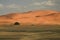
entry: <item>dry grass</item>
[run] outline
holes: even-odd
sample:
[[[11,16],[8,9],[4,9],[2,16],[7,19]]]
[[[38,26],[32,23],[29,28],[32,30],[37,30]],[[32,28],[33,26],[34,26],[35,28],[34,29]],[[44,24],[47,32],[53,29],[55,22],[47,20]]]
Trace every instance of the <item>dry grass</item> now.
[[[12,25],[8,26],[10,25],[4,25],[6,26],[1,26],[0,29],[0,40],[60,40],[60,25],[46,25],[34,26],[35,25],[31,26],[33,25],[27,26],[13,26],[15,25],[11,26]]]

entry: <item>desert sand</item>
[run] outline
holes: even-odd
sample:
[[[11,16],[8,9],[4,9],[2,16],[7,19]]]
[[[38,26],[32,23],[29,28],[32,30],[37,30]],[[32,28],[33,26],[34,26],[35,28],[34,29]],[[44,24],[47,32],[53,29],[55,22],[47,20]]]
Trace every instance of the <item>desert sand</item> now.
[[[5,15],[0,15],[0,25],[10,24],[8,25],[12,24],[12,25],[16,22],[18,22],[22,25],[33,24],[37,25],[36,24],[42,25],[40,24],[47,24],[51,25],[56,24],[60,25],[60,12],[51,10],[36,10],[34,11],[22,12],[23,13],[19,12],[13,13],[9,13]]]

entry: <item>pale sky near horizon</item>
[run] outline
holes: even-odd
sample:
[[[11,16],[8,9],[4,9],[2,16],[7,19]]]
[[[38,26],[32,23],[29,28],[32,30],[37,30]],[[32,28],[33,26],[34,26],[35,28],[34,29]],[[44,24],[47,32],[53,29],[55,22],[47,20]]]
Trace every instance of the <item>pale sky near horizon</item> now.
[[[34,10],[55,10],[60,11],[60,0],[0,0],[0,15],[3,14],[14,12],[22,12]]]

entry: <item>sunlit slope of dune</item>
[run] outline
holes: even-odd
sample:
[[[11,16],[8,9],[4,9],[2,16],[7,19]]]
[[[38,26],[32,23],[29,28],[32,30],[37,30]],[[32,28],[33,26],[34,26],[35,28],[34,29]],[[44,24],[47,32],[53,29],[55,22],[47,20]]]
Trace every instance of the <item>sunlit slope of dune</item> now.
[[[1,25],[5,24],[9,24],[9,25],[14,23],[17,22],[18,22],[23,25],[32,24],[36,24],[34,25],[39,24],[39,25],[50,24],[48,25],[56,24],[60,25],[60,12],[51,10],[34,10],[36,11],[32,11],[20,13],[12,13],[5,15],[1,15],[0,18],[0,23]]]

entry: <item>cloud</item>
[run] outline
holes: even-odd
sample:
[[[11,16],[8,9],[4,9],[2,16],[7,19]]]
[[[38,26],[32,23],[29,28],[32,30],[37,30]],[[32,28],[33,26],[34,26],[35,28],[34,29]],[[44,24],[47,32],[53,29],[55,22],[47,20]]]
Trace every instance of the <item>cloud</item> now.
[[[41,3],[37,2],[36,2],[31,5],[41,5]]]
[[[11,5],[7,5],[6,8],[18,8],[18,9],[22,7],[22,6],[15,4],[9,4]]]
[[[0,4],[0,9],[3,9],[4,7],[4,5],[2,4]]]
[[[40,2],[35,2],[29,5],[33,6],[31,5],[40,6],[45,6],[43,5],[48,6],[54,6],[55,5],[54,0],[50,0],[46,1]]]
[[[42,4],[50,6],[54,6],[55,5],[54,1],[48,0],[49,1],[45,1],[40,4]]]
[[[33,5],[38,6],[42,4],[38,2],[34,2],[34,3],[28,5],[31,6],[35,6]]]

